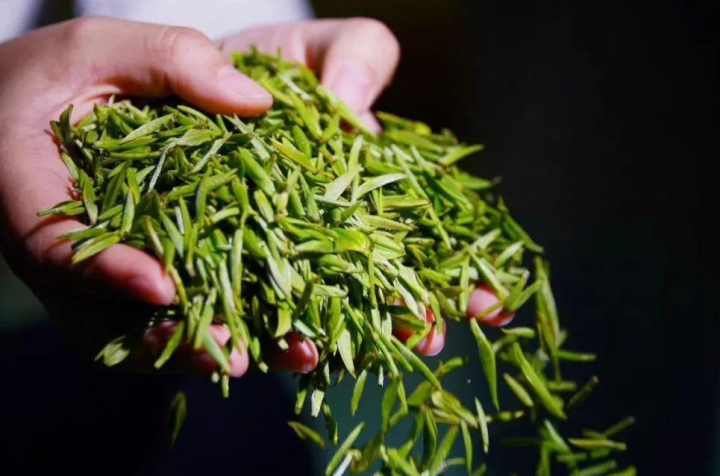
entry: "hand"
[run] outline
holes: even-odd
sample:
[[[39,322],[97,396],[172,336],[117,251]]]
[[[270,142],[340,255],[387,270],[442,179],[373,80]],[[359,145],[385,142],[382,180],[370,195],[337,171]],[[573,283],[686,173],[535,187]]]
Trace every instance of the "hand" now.
[[[94,102],[107,100],[110,95],[161,96],[175,94],[210,112],[252,115],[261,113],[271,106],[272,98],[265,90],[235,70],[207,38],[194,30],[105,19],[81,19],[38,30],[0,46],[0,211],[3,251],[14,270],[24,279],[71,338],[79,339],[81,346],[97,353],[107,340],[124,332],[132,321],[152,311],[149,305],[168,305],[174,301],[175,288],[157,261],[147,254],[127,246],[117,245],[81,266],[71,266],[71,244],[57,242],[57,235],[80,228],[76,220],[38,219],[36,213],[70,197],[72,186],[68,172],[58,157],[58,149],[48,131],[48,124],[70,103],[74,104],[79,118],[91,109]],[[232,373],[240,376],[248,366],[247,354],[236,350],[231,357]],[[222,345],[228,337],[218,330],[213,334]]]
[[[387,26],[376,20],[363,18],[318,20],[291,24],[267,26],[247,30],[221,41],[222,50],[229,53],[247,50],[254,45],[264,52],[275,54],[280,50],[284,58],[302,63],[320,73],[322,84],[332,90],[347,104],[358,112],[368,127],[377,132],[381,128],[369,109],[391,80],[400,57],[400,44]]]
[[[0,46],[0,245],[10,265],[27,283],[67,334],[80,347],[96,352],[106,342],[128,328],[128,324],[152,313],[152,306],[170,305],[175,299],[174,284],[154,257],[126,245],[116,245],[81,265],[71,266],[71,244],[57,241],[57,236],[82,227],[76,220],[39,218],[36,213],[72,197],[72,183],[47,126],[70,103],[75,105],[76,119],[90,111],[94,102],[105,101],[112,95],[156,97],[174,94],[211,113],[259,114],[271,107],[272,97],[262,88],[238,72],[203,34],[190,29],[98,18],[84,18],[44,28]],[[224,44],[227,52],[256,43],[263,48],[283,47],[287,57],[304,60],[322,72],[322,81],[361,113],[367,113],[371,104],[389,80],[397,62],[399,50],[396,40],[382,24],[370,20],[332,20],[263,28],[230,39]],[[284,368],[309,372],[317,362],[317,351],[311,341],[292,342],[290,354],[276,359]],[[160,350],[168,336],[167,325],[148,330],[143,339],[149,352]],[[231,358],[232,376],[240,376],[248,369],[248,353],[234,348]],[[207,355],[193,355],[180,365],[195,363],[197,368],[209,370]],[[227,329],[218,326],[211,332],[221,346],[228,340]]]

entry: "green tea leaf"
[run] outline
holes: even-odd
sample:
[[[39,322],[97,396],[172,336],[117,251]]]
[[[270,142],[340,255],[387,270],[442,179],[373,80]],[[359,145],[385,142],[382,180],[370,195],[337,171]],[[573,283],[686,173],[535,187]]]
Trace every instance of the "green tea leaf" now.
[[[325,440],[316,432],[307,426],[299,422],[295,421],[290,421],[292,422],[288,422],[288,426],[290,426],[302,440],[310,440],[321,448],[324,448],[325,444]]]
[[[84,247],[80,249],[73,255],[72,260],[73,264],[79,263],[95,255],[120,242],[120,236],[116,233],[112,233],[108,234],[104,234],[91,239],[84,243]]]
[[[462,434],[465,451],[465,462],[468,475],[470,475],[472,471],[473,455],[472,441],[470,433],[466,422],[462,420],[461,425]]]
[[[359,172],[359,168],[353,168],[333,181],[326,185],[326,190],[324,196],[325,199],[330,200],[337,200],[350,185]]]
[[[515,343],[511,346],[512,354],[516,364],[521,371],[525,379],[535,392],[543,406],[553,415],[559,418],[565,419],[566,417],[562,407],[549,391],[541,378],[526,358],[519,344]]]
[[[338,341],[338,349],[342,360],[346,368],[350,374],[354,377],[355,375],[355,368],[353,360],[353,354],[351,336],[347,329],[342,332]]]
[[[104,365],[111,367],[119,364],[127,358],[131,350],[128,342],[126,336],[121,336],[111,341],[100,351],[95,360],[99,360],[102,358]]]
[[[273,140],[272,144],[276,151],[283,157],[299,165],[310,172],[315,173],[317,172],[317,168],[313,166],[309,158],[304,154],[290,145],[281,143]]]
[[[442,388],[440,382],[437,378],[424,363],[424,362],[403,344],[393,335],[392,340],[395,347],[399,352],[412,366],[415,370],[421,374],[437,389],[441,390]]]
[[[438,435],[438,428],[434,417],[429,408],[423,410],[425,417],[425,421],[423,437],[423,457],[421,466],[424,468],[430,468],[433,460],[437,451]]]
[[[458,426],[451,426],[438,446],[438,448],[429,467],[431,473],[435,473],[440,466],[448,457],[458,433]]]
[[[154,362],[154,368],[159,369],[168,361],[180,344],[184,335],[185,327],[185,322],[179,322],[176,326],[171,337],[168,341],[163,351],[157,360]]]
[[[275,186],[271,177],[255,159],[252,153],[246,149],[240,149],[239,153],[234,153],[234,155],[244,167],[247,175],[257,186],[261,190],[270,196],[275,193]]]
[[[360,423],[350,432],[348,436],[338,448],[338,449],[326,467],[325,475],[328,476],[332,474],[348,451],[358,438],[364,427],[364,423]]]
[[[534,403],[530,395],[520,383],[516,381],[513,377],[506,373],[504,373],[503,376],[507,384],[520,401],[524,405],[529,408],[534,408]]]
[[[122,139],[119,143],[127,143],[136,139],[150,135],[157,131],[174,119],[174,114],[168,114],[150,121],[139,127],[131,132]]]
[[[93,184],[89,177],[81,169],[80,174],[80,179],[82,190],[83,201],[88,217],[90,224],[95,224],[98,217],[98,208],[96,204],[96,198]]]
[[[495,353],[491,343],[485,336],[475,319],[469,319],[470,326],[478,348],[480,359],[490,391],[494,407],[499,410],[499,404],[497,388],[497,375]]]
[[[170,443],[170,448],[174,447],[187,415],[187,398],[184,392],[179,391],[175,395],[170,405],[168,415],[171,428]]]
[[[354,415],[358,408],[360,400],[362,396],[366,381],[367,377],[367,370],[363,370],[358,376],[353,390],[350,409],[351,409],[351,414]]]
[[[390,184],[397,181],[405,179],[407,175],[395,173],[397,174],[387,174],[370,179],[362,183],[358,188],[355,194],[355,199],[360,198],[372,191]]]
[[[390,416],[395,405],[398,395],[398,388],[400,379],[395,378],[384,393],[381,406],[382,424],[383,431],[388,432],[389,426]]]
[[[483,451],[488,454],[490,441],[486,415],[479,399],[475,398],[475,403],[478,420],[478,425],[481,431],[482,440],[483,444]]]

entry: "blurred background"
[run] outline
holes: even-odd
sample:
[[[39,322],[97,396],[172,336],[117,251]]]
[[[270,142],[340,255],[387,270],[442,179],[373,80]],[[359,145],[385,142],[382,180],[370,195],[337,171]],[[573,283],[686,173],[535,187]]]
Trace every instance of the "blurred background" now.
[[[404,56],[394,82],[380,100],[377,108],[423,120],[436,128],[449,127],[465,141],[485,143],[487,150],[461,163],[464,168],[485,177],[503,176],[501,191],[516,218],[544,245],[553,268],[553,283],[561,319],[569,329],[573,349],[596,351],[600,358],[594,369],[602,385],[587,403],[586,425],[604,427],[631,413],[639,422],[626,436],[631,454],[622,461],[635,463],[642,475],[720,475],[720,321],[716,305],[719,227],[709,162],[716,159],[717,115],[716,44],[708,5],[690,2],[545,2],[446,0],[312,1],[317,17],[371,16],[387,23],[400,39]],[[290,377],[252,375],[233,384],[231,401],[220,400],[215,387],[199,380],[170,377],[157,379],[92,371],[63,345],[33,295],[0,263],[0,417],[11,474],[36,474],[27,469],[67,464],[81,474],[206,474],[236,465],[242,474],[316,474],[328,455],[296,442],[285,426],[294,395]],[[177,387],[190,392],[190,416],[173,455],[167,452],[161,442],[163,412]],[[495,475],[533,474],[535,453],[522,460],[501,451],[490,452]],[[474,342],[459,332],[450,332],[452,350],[475,357]],[[479,370],[472,366],[452,383],[474,392]],[[342,404],[347,388],[335,397]],[[346,432],[351,422],[340,420]]]

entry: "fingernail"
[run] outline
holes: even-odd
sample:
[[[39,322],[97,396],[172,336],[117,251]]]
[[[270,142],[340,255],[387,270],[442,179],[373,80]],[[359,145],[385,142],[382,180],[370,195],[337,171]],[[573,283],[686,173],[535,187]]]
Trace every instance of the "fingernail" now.
[[[230,376],[235,377],[241,377],[246,373],[249,366],[249,358],[246,352],[240,352],[238,349],[234,348],[233,349],[230,356]]]
[[[176,292],[175,284],[170,276],[164,275],[162,279],[162,283],[159,290],[159,295],[162,296],[163,304],[168,305],[172,304],[175,300]]]
[[[419,353],[425,356],[430,357],[438,355],[444,348],[446,338],[447,326],[446,326],[443,334],[438,334],[437,327],[434,327],[430,332],[428,336],[416,346],[415,350]]]
[[[348,61],[339,67],[332,78],[328,82],[328,88],[334,92],[337,96],[353,109],[358,112],[362,112],[368,109],[370,105],[371,96],[370,95],[374,82],[373,74],[369,67],[363,63],[355,61]]]
[[[231,65],[228,64],[221,67],[218,73],[218,79],[220,86],[242,97],[246,100],[261,102],[272,102],[272,96],[262,87],[249,78],[238,71]]]
[[[155,304],[167,306],[174,302],[176,294],[175,284],[170,276],[163,274],[161,278],[155,281],[148,286],[153,296],[152,302]]]
[[[474,318],[478,316],[497,303],[499,300],[495,294],[486,286],[481,286],[473,290],[468,301],[467,308],[467,317]],[[503,310],[499,308],[494,310],[484,317],[487,318],[494,318]]]

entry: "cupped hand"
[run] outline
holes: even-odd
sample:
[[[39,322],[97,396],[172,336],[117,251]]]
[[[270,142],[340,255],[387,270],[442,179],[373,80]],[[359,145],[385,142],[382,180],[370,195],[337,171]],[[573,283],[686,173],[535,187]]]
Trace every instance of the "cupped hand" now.
[[[173,304],[176,289],[158,261],[146,253],[125,245],[116,245],[80,265],[72,265],[70,243],[57,241],[59,235],[83,227],[77,220],[37,217],[38,212],[73,197],[73,184],[47,125],[70,104],[74,104],[76,120],[91,110],[94,103],[106,101],[113,95],[156,97],[175,95],[210,113],[237,114],[241,116],[258,115],[272,106],[272,98],[264,89],[234,69],[223,53],[204,34],[191,29],[100,18],[83,18],[41,29],[0,46],[0,244],[8,262],[39,298],[71,339],[76,338],[81,347],[95,351],[130,323],[152,313],[152,307]],[[370,106],[391,77],[399,56],[398,43],[386,27],[374,20],[353,19],[310,22],[269,27],[247,31],[223,42],[226,53],[253,45],[274,53],[279,46],[287,57],[305,62],[321,73],[323,83],[367,118]],[[290,354],[302,360],[284,365],[291,370],[310,371],[317,361],[317,351],[311,341],[292,341]],[[146,352],[152,354],[168,337],[167,326],[160,326],[145,332]],[[241,376],[248,367],[248,354],[242,349],[232,349],[231,358],[232,376]],[[221,346],[228,340],[226,329],[218,326],[211,332]],[[193,355],[189,360],[201,369],[208,369],[206,355]],[[288,363],[288,357],[277,360]]]
[[[205,36],[193,30],[100,18],[85,18],[41,29],[0,46],[0,215],[2,219],[3,250],[11,266],[22,277],[71,337],[81,340],[82,347],[97,351],[113,333],[150,312],[147,305],[170,305],[175,297],[174,285],[157,261],[146,253],[124,245],[116,245],[85,264],[72,266],[70,242],[58,242],[57,236],[82,227],[77,221],[66,219],[40,219],[36,213],[71,197],[73,185],[47,126],[69,104],[74,104],[78,118],[91,110],[94,103],[115,95],[155,97],[174,94],[210,112],[252,115],[261,113],[271,106],[272,98],[264,89],[235,70],[229,62]],[[234,355],[234,371],[240,375],[247,367],[247,354]]]

